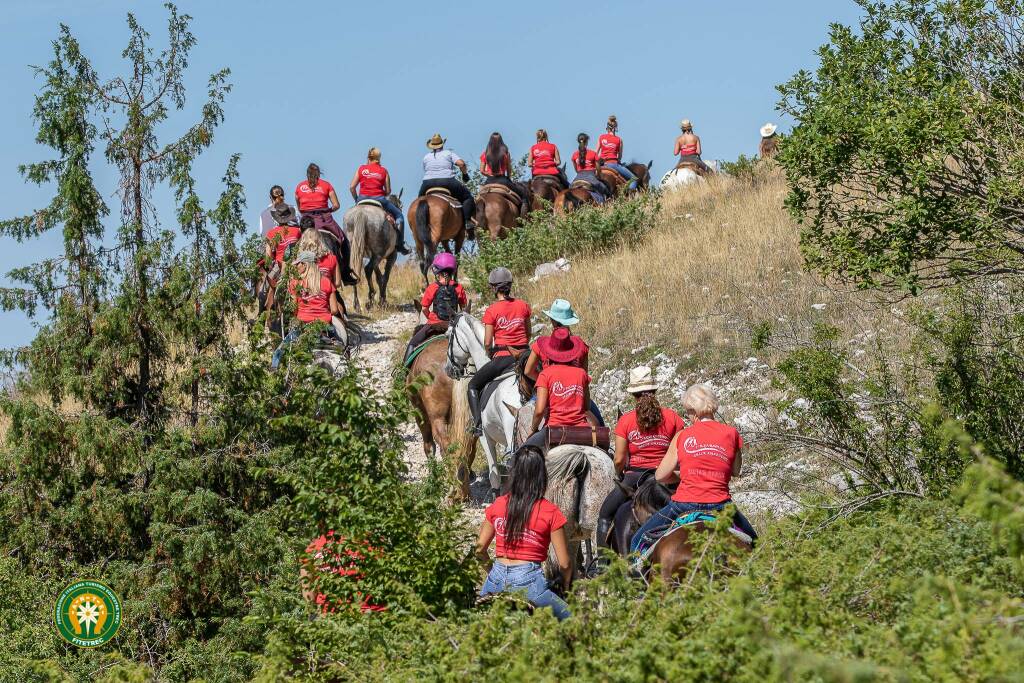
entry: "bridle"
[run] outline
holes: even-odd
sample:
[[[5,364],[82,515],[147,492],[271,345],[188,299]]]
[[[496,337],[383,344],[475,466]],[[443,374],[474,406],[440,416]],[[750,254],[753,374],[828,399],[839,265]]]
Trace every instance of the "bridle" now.
[[[446,359],[445,372],[452,380],[460,380],[465,378],[469,375],[468,368],[469,362],[461,366],[456,359],[454,351],[457,344],[459,350],[467,356],[471,358],[470,349],[464,346],[458,335],[458,326],[464,315],[463,313],[457,313],[449,322],[449,330],[448,334],[449,342],[446,352]]]

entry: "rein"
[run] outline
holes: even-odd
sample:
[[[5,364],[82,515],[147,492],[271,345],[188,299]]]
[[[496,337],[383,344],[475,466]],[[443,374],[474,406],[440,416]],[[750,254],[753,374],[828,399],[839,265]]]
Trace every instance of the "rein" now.
[[[468,362],[464,365],[459,365],[455,358],[454,349],[457,344],[460,351],[465,353],[468,357],[473,358],[469,348],[465,347],[459,338],[458,331],[458,326],[463,318],[464,313],[458,313],[449,323],[450,334],[448,347],[446,353],[446,361],[445,372],[452,380],[459,380],[463,379],[469,375],[468,368]]]

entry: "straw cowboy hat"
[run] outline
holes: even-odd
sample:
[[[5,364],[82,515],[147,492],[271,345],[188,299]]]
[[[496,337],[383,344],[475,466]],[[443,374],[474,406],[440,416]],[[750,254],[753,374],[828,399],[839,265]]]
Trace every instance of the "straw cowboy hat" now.
[[[770,137],[776,133],[777,127],[774,123],[767,123],[760,128],[760,133],[763,138]]]
[[[568,328],[556,328],[550,336],[538,338],[537,344],[543,356],[555,363],[570,363],[581,357],[583,353],[583,343],[581,339],[572,335]]]
[[[566,326],[571,326],[581,322],[573,309],[569,301],[562,299],[555,299],[549,309],[543,311],[549,318]]]
[[[683,119],[680,124],[680,128],[683,130],[692,129],[692,122],[688,119]]]
[[[627,393],[634,394],[652,391],[656,391],[658,387],[653,377],[651,368],[647,366],[639,366],[631,370],[629,376],[629,383],[626,389]]]
[[[434,150],[440,150],[444,145],[447,139],[443,139],[439,133],[435,133],[426,143],[428,148]]]

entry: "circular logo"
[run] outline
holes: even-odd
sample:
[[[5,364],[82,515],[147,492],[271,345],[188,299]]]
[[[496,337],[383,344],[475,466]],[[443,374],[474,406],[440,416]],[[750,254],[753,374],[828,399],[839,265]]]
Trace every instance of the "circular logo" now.
[[[121,624],[122,613],[120,600],[108,586],[95,580],[87,579],[74,582],[63,590],[55,603],[54,618],[58,632],[67,642],[80,647],[97,647],[111,640],[116,634]]]

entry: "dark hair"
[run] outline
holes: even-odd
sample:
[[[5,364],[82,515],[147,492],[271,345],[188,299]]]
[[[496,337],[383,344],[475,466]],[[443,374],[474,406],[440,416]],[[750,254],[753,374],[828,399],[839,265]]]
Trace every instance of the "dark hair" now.
[[[511,298],[512,283],[500,283],[502,284],[491,286],[496,295],[499,294]]]
[[[606,129],[610,132],[614,133],[617,129],[617,119],[615,115],[610,115],[607,122]]]
[[[486,162],[490,167],[492,174],[496,175],[500,175],[500,169],[505,157],[508,153],[508,149],[503,140],[500,132],[495,132],[490,136],[485,153]]]
[[[280,192],[282,199],[284,196],[284,189],[279,185],[273,185],[270,189],[270,197],[273,198],[276,190]]]
[[[654,391],[643,392],[639,393],[635,397],[637,424],[640,432],[650,432],[662,424],[663,420],[663,416],[660,404]]]
[[[315,227],[315,222],[312,216],[307,216],[302,217],[299,222],[300,228],[304,231]]]
[[[538,142],[544,141],[548,141],[548,132],[544,129],[538,129],[536,132],[536,138]]]
[[[505,548],[515,545],[523,536],[535,504],[543,498],[547,485],[547,474],[544,456],[541,450],[532,446],[524,446],[516,453],[511,472],[511,478],[505,520]]]
[[[589,140],[589,136],[585,133],[580,132],[577,137],[577,142],[579,143],[578,152],[579,156],[578,160],[579,170],[585,169],[586,162],[587,144]]]
[[[319,166],[311,162],[307,168],[307,180],[311,189],[316,189],[321,172]]]

